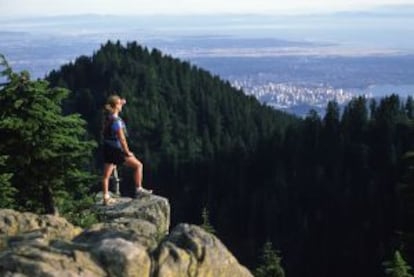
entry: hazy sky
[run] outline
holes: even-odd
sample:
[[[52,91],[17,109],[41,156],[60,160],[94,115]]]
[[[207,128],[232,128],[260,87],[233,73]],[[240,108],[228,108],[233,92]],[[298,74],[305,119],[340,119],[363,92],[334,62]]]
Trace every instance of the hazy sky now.
[[[324,12],[342,10],[359,10],[369,8],[373,6],[392,4],[414,4],[414,0],[0,0],[0,16],[53,15],[94,13],[101,14],[170,14],[223,13],[301,13]]]

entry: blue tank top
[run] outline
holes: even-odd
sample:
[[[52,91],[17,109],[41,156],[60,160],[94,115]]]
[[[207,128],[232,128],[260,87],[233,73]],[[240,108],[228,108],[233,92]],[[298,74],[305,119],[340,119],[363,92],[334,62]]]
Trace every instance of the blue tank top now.
[[[109,115],[107,119],[106,118],[106,123],[104,131],[104,143],[113,147],[117,148],[122,149],[121,143],[116,134],[121,129],[123,129],[125,136],[127,136],[126,126],[124,122],[119,116]]]

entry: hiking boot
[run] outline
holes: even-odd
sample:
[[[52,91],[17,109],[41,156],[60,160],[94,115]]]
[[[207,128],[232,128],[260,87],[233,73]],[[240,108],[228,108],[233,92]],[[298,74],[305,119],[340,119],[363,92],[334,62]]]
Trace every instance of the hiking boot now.
[[[135,193],[134,198],[137,198],[141,196],[147,196],[152,194],[152,190],[148,190],[141,187],[139,188],[137,188]]]

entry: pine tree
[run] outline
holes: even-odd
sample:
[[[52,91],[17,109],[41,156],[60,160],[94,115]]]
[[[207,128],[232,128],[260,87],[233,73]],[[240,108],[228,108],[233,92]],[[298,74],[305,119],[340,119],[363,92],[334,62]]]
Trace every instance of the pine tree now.
[[[274,250],[271,242],[267,241],[264,245],[262,250],[262,254],[260,258],[261,262],[261,264],[256,268],[255,273],[254,272],[255,277],[284,277],[285,275],[284,270],[280,264],[281,260],[281,259],[278,255],[277,251]]]
[[[11,185],[10,180],[13,175],[13,174],[4,171],[5,162],[7,161],[7,157],[5,156],[0,156],[0,204],[0,208],[13,208],[14,206],[14,198],[16,193],[16,189]]]
[[[385,268],[385,272],[386,274],[391,276],[392,277],[410,277],[414,276],[408,272],[411,270],[411,266],[407,265],[401,254],[397,249],[394,253],[393,259],[389,261],[384,262],[383,264]]]
[[[91,157],[91,152],[96,143],[86,140],[85,123],[78,114],[63,115],[60,102],[68,96],[68,91],[60,88],[50,88],[48,82],[40,80],[31,82],[29,72],[14,73],[8,65],[5,59],[1,56],[1,65],[6,68],[1,74],[8,80],[0,89],[0,102],[2,109],[0,113],[0,134],[2,141],[0,148],[0,154],[8,156],[6,167],[8,171],[13,173],[10,182],[17,191],[17,203],[20,208],[37,212],[57,213],[57,204],[74,199],[84,194],[84,186],[94,178],[84,168]]]
[[[11,185],[10,180],[13,175],[12,173],[8,172],[5,166],[8,157],[2,155],[0,158],[0,208],[14,208],[14,197],[16,193],[16,189]],[[0,76],[5,76],[11,73],[11,69],[6,60],[4,56],[0,53],[0,66],[4,68],[4,70],[0,72]],[[7,84],[5,83],[0,85],[0,89]],[[0,152],[1,155],[4,152]]]
[[[400,209],[398,213],[400,217],[400,228],[402,236],[401,238],[404,249],[405,256],[409,262],[412,262],[414,257],[414,223],[412,219],[414,215],[414,152],[410,151],[403,156],[404,168],[404,173],[400,182],[397,187],[399,208]]]

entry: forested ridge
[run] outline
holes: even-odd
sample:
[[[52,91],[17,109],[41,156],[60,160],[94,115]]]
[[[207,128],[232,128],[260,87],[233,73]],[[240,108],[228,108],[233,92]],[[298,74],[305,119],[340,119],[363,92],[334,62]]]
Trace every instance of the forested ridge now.
[[[51,73],[47,78],[51,85],[68,88],[72,92],[64,102],[64,113],[79,112],[87,123],[89,137],[99,142],[103,105],[107,96],[116,92],[128,100],[122,115],[127,122],[131,147],[144,164],[145,174],[144,183],[171,201],[173,226],[176,222],[200,223],[203,208],[209,211],[210,221],[217,234],[241,262],[253,269],[257,266],[259,251],[268,240],[280,251],[281,261],[287,276],[385,276],[383,261],[391,259],[395,250],[399,250],[411,265],[414,258],[410,233],[413,227],[408,220],[414,211],[411,205],[413,180],[410,169],[414,130],[412,122],[414,115],[414,105],[411,98],[403,99],[393,95],[377,101],[355,98],[343,110],[334,102],[329,103],[326,114],[322,117],[312,110],[304,120],[267,107],[204,70],[163,54],[157,50],[148,50],[134,42],[126,44],[108,42],[90,57],[83,56]],[[123,192],[127,194],[132,185],[128,169],[122,171]],[[100,174],[102,165],[98,148],[91,166],[96,174]]]

